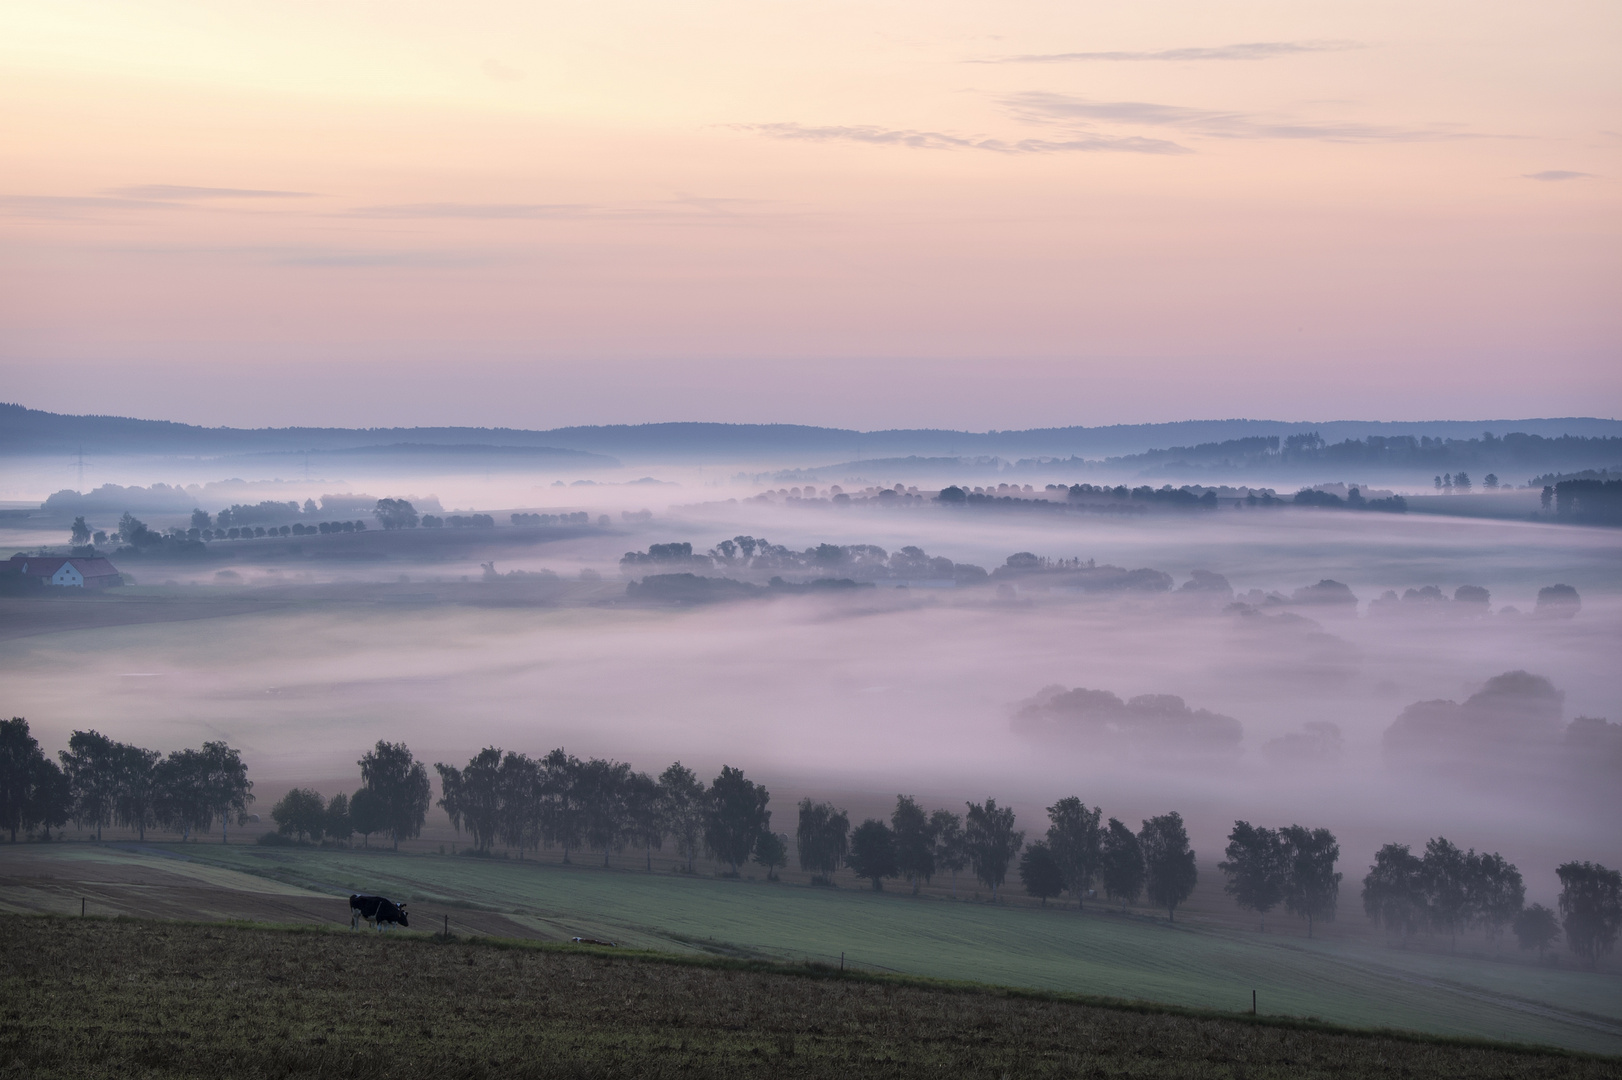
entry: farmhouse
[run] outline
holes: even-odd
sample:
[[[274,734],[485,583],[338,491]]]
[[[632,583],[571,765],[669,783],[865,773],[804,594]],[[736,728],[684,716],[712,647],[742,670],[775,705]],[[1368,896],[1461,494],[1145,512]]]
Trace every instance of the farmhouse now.
[[[99,557],[46,557],[17,554],[12,557],[5,570],[21,577],[39,580],[42,584],[60,587],[75,587],[89,589],[102,589],[121,585],[123,581],[120,573],[108,559]]]

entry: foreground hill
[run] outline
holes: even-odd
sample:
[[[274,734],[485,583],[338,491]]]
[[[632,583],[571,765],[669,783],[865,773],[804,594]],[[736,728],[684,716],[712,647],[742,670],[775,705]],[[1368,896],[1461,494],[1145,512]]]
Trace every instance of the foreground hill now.
[[[1444,1077],[1616,1077],[1618,1062],[1542,1050],[1468,1043],[1006,991],[992,988],[737,961],[691,959],[489,939],[478,942],[215,924],[9,916],[0,918],[0,1076],[286,1077],[825,1076]]]

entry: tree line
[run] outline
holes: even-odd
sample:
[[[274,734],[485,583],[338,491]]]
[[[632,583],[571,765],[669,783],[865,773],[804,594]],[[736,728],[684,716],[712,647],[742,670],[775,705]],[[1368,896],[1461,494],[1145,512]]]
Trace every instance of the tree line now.
[[[853,828],[846,810],[803,798],[793,841],[800,869],[825,886],[844,868],[881,891],[886,880],[902,878],[915,893],[939,873],[950,874],[955,896],[958,873],[968,869],[995,899],[1014,869],[1028,895],[1045,902],[1069,893],[1080,907],[1099,890],[1123,909],[1144,897],[1172,919],[1197,885],[1196,860],[1180,813],[1145,818],[1137,831],[1072,795],[1048,807],[1046,834],[1028,845],[1011,807],[970,801],[964,814],[922,807],[912,796],[898,795],[889,819],[867,818]],[[752,860],[772,879],[788,861],[791,838],[772,830],[769,791],[729,765],[707,784],[678,760],[656,777],[607,758],[581,759],[559,748],[540,758],[489,747],[460,767],[437,762],[442,807],[456,830],[470,835],[474,851],[561,849],[566,864],[574,853],[611,854],[639,846],[649,870],[653,852],[671,841],[689,873],[700,854],[714,858],[734,877]],[[161,827],[184,836],[245,823],[253,786],[238,752],[221,740],[167,754],[115,741],[94,731],[74,731],[58,762],[46,757],[21,717],[0,722],[0,828],[16,834],[63,827],[69,820],[96,832],[115,824],[138,832]],[[1526,901],[1523,877],[1502,855],[1466,851],[1438,836],[1418,855],[1398,843],[1381,847],[1362,884],[1363,908],[1373,923],[1405,938],[1421,930],[1450,936],[1478,926],[1493,940],[1510,927],[1523,948],[1546,951],[1562,933],[1573,953],[1592,963],[1611,951],[1622,927],[1622,873],[1591,862],[1561,864],[1558,912]],[[278,836],[315,841],[379,835],[394,844],[419,836],[431,805],[430,774],[404,743],[379,742],[358,760],[363,786],[328,800],[310,789],[293,789],[271,810]],[[1278,905],[1313,924],[1335,918],[1340,883],[1338,842],[1330,830],[1293,824],[1275,829],[1235,821],[1219,868],[1237,905],[1263,918]]]
[[[1363,907],[1371,921],[1406,940],[1419,931],[1446,934],[1453,949],[1459,932],[1477,926],[1494,941],[1509,927],[1523,949],[1536,949],[1541,956],[1563,934],[1572,953],[1592,964],[1612,950],[1622,927],[1622,873],[1587,861],[1570,861],[1556,868],[1562,889],[1557,902],[1558,913],[1539,904],[1526,905],[1523,875],[1500,855],[1464,851],[1441,836],[1428,841],[1422,854],[1414,854],[1407,845],[1388,844],[1381,848],[1362,885]]]
[[[71,821],[101,837],[103,828],[114,824],[134,830],[143,839],[148,828],[163,828],[189,838],[193,832],[210,832],[215,819],[220,822],[224,841],[231,818],[245,824],[253,786],[238,752],[222,741],[205,742],[200,749],[181,749],[164,756],[157,751],[117,742],[95,731],[73,731],[67,750],[59,752],[60,765],[45,755],[22,718],[0,720],[0,825],[15,843],[18,833],[59,828]]]

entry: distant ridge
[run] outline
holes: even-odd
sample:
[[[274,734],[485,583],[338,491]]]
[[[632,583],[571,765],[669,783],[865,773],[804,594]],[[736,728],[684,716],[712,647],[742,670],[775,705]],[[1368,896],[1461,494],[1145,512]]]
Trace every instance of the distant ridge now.
[[[883,457],[985,455],[1104,457],[1140,453],[1153,448],[1314,431],[1328,442],[1396,434],[1457,439],[1477,437],[1488,430],[1500,435],[1513,431],[1546,436],[1620,437],[1622,421],[1587,417],[1405,422],[1368,421],[1192,420],[1166,423],[975,432],[934,429],[855,430],[786,424],[734,424],[690,422],[565,427],[548,430],[458,427],[378,428],[230,428],[121,417],[62,415],[0,402],[0,456],[53,456],[78,452],[190,457],[300,451],[359,452],[409,443],[415,448],[442,447],[446,453],[468,452],[467,447],[586,452],[620,457],[659,456],[687,460],[771,459],[809,454],[834,456],[834,460]]]

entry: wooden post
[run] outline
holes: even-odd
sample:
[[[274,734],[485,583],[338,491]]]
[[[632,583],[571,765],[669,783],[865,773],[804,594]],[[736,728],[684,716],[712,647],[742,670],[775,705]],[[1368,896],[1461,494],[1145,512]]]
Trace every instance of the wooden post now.
[[[840,969],[842,973],[845,968],[845,955],[843,951],[841,954]]]
[[[447,941],[449,937],[448,928],[448,913],[443,916],[444,920],[444,936]]]
[[[86,898],[81,897],[81,917],[84,917],[85,915]]]
[[[1252,1009],[1251,1011],[1252,1015],[1256,1015],[1257,1010],[1256,1005],[1256,992],[1253,988],[1253,994]]]

